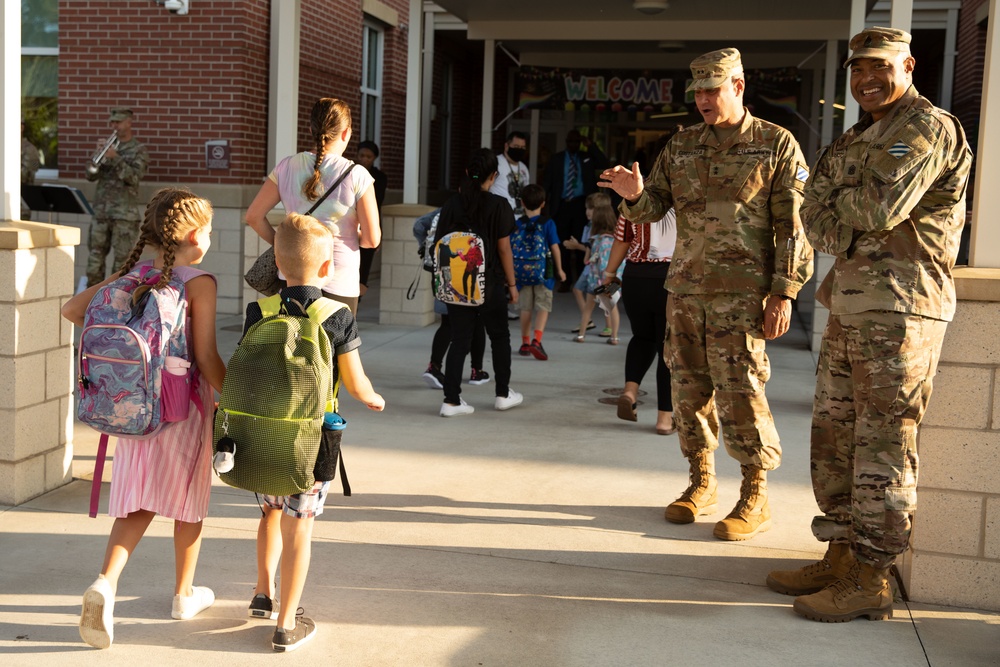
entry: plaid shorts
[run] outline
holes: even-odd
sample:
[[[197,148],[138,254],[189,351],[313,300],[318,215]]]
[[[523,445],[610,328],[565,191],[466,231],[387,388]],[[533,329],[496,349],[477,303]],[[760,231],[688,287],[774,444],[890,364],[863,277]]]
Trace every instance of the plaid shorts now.
[[[317,481],[309,492],[285,496],[261,495],[263,503],[273,509],[281,509],[286,514],[294,518],[312,518],[322,515],[330,481]]]

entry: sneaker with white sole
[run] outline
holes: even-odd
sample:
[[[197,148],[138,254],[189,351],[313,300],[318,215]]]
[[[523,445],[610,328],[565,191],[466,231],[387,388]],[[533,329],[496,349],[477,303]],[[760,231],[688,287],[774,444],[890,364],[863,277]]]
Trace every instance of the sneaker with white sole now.
[[[508,389],[508,393],[506,397],[497,396],[495,400],[495,409],[501,411],[510,409],[519,405],[523,402],[523,395],[517,392],[512,389]]]
[[[460,398],[460,405],[453,405],[446,402],[442,404],[439,415],[443,417],[450,417],[471,414],[474,412],[474,407],[467,404],[464,400]]]
[[[440,369],[432,364],[430,364],[422,376],[429,388],[436,389],[443,389],[445,379],[444,375]]]
[[[102,649],[109,648],[113,641],[113,613],[115,601],[115,596],[110,584],[104,576],[100,575],[97,579],[84,593],[79,629],[81,638],[90,646]]]
[[[206,587],[196,586],[192,586],[192,596],[187,596],[175,595],[173,599],[172,613],[171,614],[172,618],[179,620],[187,620],[192,618],[200,613],[214,604],[215,598],[214,592],[210,589]]]
[[[261,593],[255,595],[250,602],[248,609],[248,617],[253,618],[275,620],[278,614],[277,601],[269,597],[265,594]]]
[[[470,378],[468,382],[471,385],[482,385],[488,383],[490,380],[490,374],[484,370],[472,368],[470,372]]]
[[[272,638],[272,646],[275,651],[280,652],[289,652],[296,649],[313,638],[316,633],[316,626],[314,621],[307,617],[297,615],[295,628],[288,630],[281,628],[276,629]]]

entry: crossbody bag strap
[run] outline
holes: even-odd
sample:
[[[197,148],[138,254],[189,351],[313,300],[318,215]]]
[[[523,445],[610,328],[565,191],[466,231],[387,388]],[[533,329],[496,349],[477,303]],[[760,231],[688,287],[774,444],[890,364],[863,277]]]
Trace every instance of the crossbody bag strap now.
[[[336,190],[346,177],[352,172],[355,165],[354,161],[349,161],[349,166],[324,193],[304,215],[311,215],[326,199],[332,192]]]

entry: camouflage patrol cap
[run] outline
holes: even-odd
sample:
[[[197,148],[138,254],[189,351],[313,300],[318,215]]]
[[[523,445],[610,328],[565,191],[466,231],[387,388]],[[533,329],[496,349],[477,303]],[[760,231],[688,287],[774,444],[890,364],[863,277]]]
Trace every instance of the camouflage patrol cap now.
[[[133,118],[133,112],[131,109],[122,107],[111,108],[109,122],[123,121]]]
[[[690,64],[693,79],[687,87],[685,92],[690,92],[696,89],[708,89],[720,87],[725,81],[734,76],[742,76],[743,70],[740,52],[734,48],[727,48],[707,53],[696,58]]]
[[[910,49],[911,35],[907,32],[899,29],[882,27],[872,27],[862,31],[851,39],[849,45],[851,53],[844,66],[848,67],[852,61],[862,58],[872,58],[889,60],[900,54],[910,55]]]

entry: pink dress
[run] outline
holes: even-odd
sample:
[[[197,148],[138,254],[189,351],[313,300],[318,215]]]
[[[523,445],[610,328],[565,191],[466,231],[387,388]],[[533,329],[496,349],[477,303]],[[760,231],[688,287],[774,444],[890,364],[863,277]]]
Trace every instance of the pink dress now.
[[[193,523],[203,520],[207,514],[210,494],[212,467],[211,463],[213,422],[212,418],[213,388],[202,376],[197,379],[197,397],[204,409],[199,410],[193,399],[189,406],[189,414],[187,420],[165,424],[153,438],[146,440],[119,438],[115,449],[108,514],[119,519],[139,510],[146,510],[168,518]],[[195,275],[212,275],[199,271]]]

